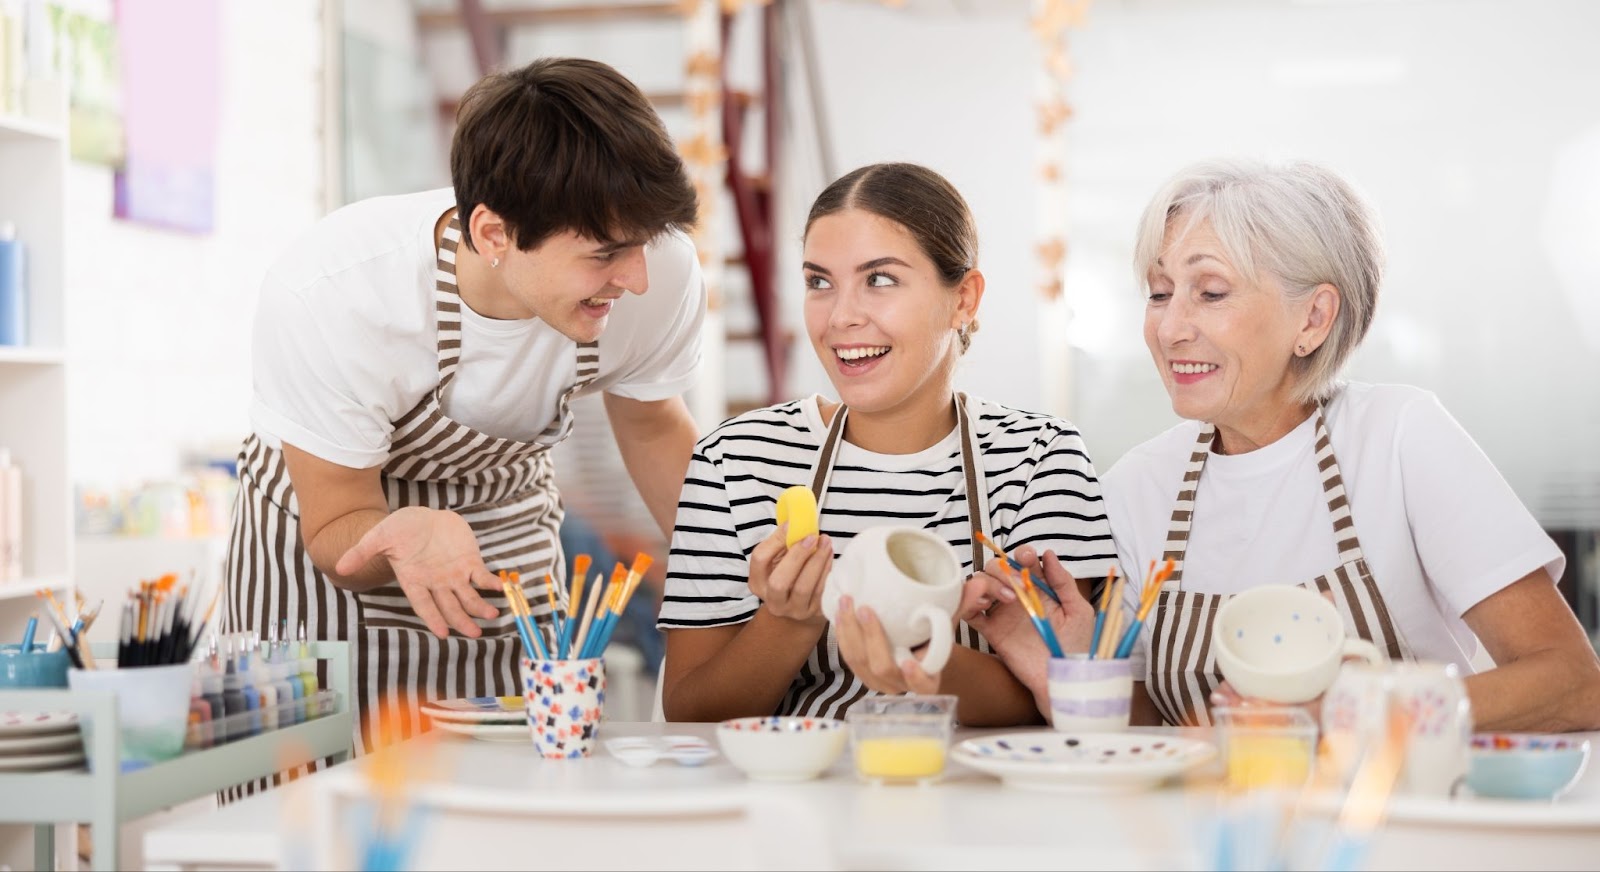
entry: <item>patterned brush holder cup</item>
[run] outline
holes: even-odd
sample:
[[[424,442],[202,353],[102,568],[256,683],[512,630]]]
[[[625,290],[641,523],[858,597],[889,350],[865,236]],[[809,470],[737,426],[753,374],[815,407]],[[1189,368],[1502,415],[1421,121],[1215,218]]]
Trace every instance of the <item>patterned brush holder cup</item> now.
[[[592,756],[605,698],[606,681],[603,661],[599,658],[572,660],[547,660],[522,658],[521,667],[525,706],[534,747],[546,760],[586,758]]]
[[[1063,658],[1051,658],[1048,664],[1048,684],[1052,723],[1056,730],[1078,733],[1119,732],[1129,727],[1132,689],[1131,662],[1127,658],[1091,659],[1085,654],[1073,654]]]

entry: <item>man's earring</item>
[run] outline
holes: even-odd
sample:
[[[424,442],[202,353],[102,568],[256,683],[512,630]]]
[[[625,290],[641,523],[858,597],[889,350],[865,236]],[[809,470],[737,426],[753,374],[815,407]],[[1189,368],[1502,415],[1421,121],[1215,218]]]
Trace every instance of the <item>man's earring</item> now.
[[[500,263],[500,259],[497,257],[491,259],[490,265],[492,269],[499,267]]]

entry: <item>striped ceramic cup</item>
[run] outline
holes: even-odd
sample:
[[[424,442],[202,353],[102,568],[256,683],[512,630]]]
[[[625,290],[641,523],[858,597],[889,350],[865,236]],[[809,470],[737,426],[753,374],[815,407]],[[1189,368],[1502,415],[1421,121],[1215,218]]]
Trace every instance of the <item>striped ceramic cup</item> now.
[[[1129,725],[1132,684],[1131,662],[1126,658],[1089,659],[1086,654],[1070,654],[1063,658],[1051,658],[1048,667],[1048,684],[1052,723],[1057,730],[1076,732],[1115,732],[1125,730]]]

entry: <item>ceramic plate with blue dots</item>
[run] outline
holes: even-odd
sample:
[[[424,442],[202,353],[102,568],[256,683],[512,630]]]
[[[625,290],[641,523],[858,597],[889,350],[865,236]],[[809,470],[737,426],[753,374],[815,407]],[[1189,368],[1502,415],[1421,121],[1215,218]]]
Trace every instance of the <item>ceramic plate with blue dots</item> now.
[[[1073,733],[1038,731],[990,736],[965,740],[954,747],[950,758],[972,768],[999,777],[1006,785],[1023,789],[1068,792],[1127,791],[1151,788],[1215,757],[1216,749],[1210,743],[1166,734],[1113,733]]]

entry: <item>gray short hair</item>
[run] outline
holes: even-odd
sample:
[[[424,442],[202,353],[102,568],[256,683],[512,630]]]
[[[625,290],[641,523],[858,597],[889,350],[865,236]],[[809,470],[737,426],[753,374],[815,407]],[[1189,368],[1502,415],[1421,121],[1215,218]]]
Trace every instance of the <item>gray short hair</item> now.
[[[1183,169],[1162,187],[1142,214],[1136,239],[1134,265],[1140,286],[1147,284],[1150,268],[1161,253],[1168,226],[1183,217],[1182,234],[1203,221],[1209,222],[1232,266],[1251,281],[1261,282],[1267,275],[1277,280],[1288,300],[1303,298],[1324,282],[1338,289],[1341,306],[1325,343],[1304,357],[1291,358],[1300,401],[1323,401],[1334,391],[1339,373],[1369,330],[1378,298],[1385,258],[1376,216],[1361,197],[1347,182],[1328,169],[1304,161],[1278,165],[1256,160],[1227,159],[1202,162]]]

